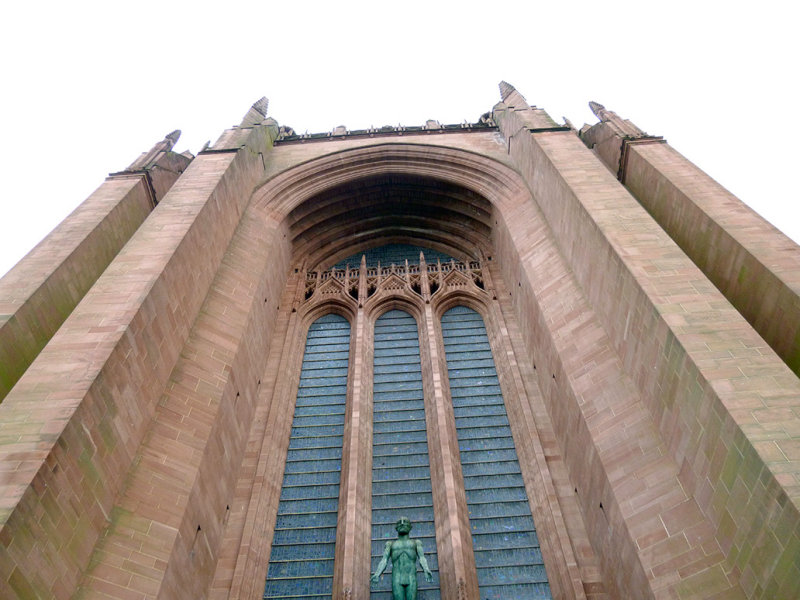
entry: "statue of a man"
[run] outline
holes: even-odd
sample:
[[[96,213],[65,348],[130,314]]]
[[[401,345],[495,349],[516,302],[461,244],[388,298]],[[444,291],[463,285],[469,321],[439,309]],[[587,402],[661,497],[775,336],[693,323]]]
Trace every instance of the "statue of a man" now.
[[[426,581],[431,582],[433,577],[424,555],[421,541],[409,538],[409,534],[412,528],[411,521],[406,517],[401,517],[397,522],[395,528],[398,533],[398,539],[387,542],[382,558],[375,572],[371,577],[372,582],[377,583],[391,559],[392,565],[392,588],[393,600],[417,600],[417,587],[416,564],[417,558],[424,572]]]

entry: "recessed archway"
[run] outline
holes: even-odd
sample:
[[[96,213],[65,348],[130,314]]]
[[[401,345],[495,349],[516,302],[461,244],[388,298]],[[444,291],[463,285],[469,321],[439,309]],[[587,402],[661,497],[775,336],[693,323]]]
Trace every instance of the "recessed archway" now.
[[[388,243],[407,243],[436,249],[462,260],[475,260],[489,248],[491,227],[491,204],[483,197],[461,186],[428,177],[385,174],[337,185],[308,199],[291,211],[288,217],[293,253],[304,258],[309,268],[326,268],[340,259],[373,246]]]
[[[388,143],[330,153],[271,176],[253,195],[248,212],[264,214],[284,234],[280,243],[291,249],[294,275],[289,276],[299,314],[305,313],[303,288],[312,271],[323,272],[342,259],[374,247],[389,244],[408,244],[434,249],[464,261],[491,261],[498,239],[503,243],[512,237],[502,232],[515,207],[535,205],[520,176],[507,166],[484,155],[453,148],[410,143]],[[458,508],[438,534],[448,538],[441,552],[444,562],[442,590],[456,592],[465,581],[474,581],[474,564],[463,549],[471,546],[467,510]],[[368,557],[360,551],[363,526],[340,514],[340,532],[337,536],[337,548],[342,541],[346,556],[338,556],[333,589],[361,589],[367,580]],[[549,536],[542,545],[554,557],[553,584],[564,589],[576,576],[569,564],[556,557],[571,553],[569,539],[560,532]],[[441,368],[436,357],[443,355],[437,325],[426,316],[423,363]],[[492,339],[500,341],[505,324],[498,305],[489,307]],[[354,496],[340,498],[341,506],[353,501],[362,515],[368,505],[358,494],[363,482],[341,488],[354,490]],[[521,260],[514,245],[504,247],[505,263],[513,272]],[[441,473],[435,477],[437,493],[464,493],[446,483]],[[353,477],[349,468],[363,470],[362,458],[343,464],[342,477]],[[357,364],[371,363],[371,346],[364,340],[353,347],[366,349]],[[550,477],[529,459],[523,469],[539,469],[538,474],[525,476],[531,481]],[[537,508],[544,518],[560,510],[556,504],[543,503]],[[535,430],[529,428],[521,435],[526,444],[538,445]],[[357,375],[354,383],[362,389],[373,385],[370,376]],[[346,456],[362,443],[358,435],[342,449]],[[333,294],[335,274],[329,273],[325,290]],[[491,305],[492,293],[480,288],[477,292]],[[427,381],[441,381],[441,371],[427,375]],[[504,377],[508,390],[517,385],[511,377]],[[360,400],[363,409],[371,411],[371,400]],[[437,402],[447,401],[447,393],[437,392]],[[509,393],[516,403],[524,390]],[[352,282],[345,276],[345,297]],[[256,575],[263,566],[263,562],[250,570]],[[372,301],[392,300],[379,294]],[[438,469],[436,457],[432,457],[434,475]],[[360,336],[357,316],[354,336]],[[430,312],[421,299],[420,310]],[[296,349],[297,340],[284,346]],[[495,278],[506,276],[495,268]],[[468,588],[478,590],[476,582]]]

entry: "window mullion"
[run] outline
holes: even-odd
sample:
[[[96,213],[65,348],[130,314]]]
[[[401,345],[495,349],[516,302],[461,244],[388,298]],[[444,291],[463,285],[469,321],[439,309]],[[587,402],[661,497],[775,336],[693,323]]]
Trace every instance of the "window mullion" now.
[[[333,598],[369,598],[371,517],[372,407],[372,335],[367,325],[367,318],[363,308],[359,308],[356,313],[351,341],[351,361],[343,445],[342,464],[333,587]]]
[[[439,570],[441,594],[443,598],[457,598],[465,600],[478,600],[478,586],[470,528],[452,406],[450,401],[443,351],[436,318],[430,304],[425,304],[422,315],[421,346],[423,369],[423,384],[425,391],[426,419],[435,515],[437,546],[439,553]]]

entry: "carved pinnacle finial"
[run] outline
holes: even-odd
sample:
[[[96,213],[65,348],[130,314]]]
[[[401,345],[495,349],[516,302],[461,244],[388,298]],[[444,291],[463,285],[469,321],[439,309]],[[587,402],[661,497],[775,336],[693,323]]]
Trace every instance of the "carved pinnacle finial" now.
[[[609,110],[602,104],[592,101],[589,104],[590,109],[601,122],[606,124],[620,136],[634,138],[640,138],[648,135],[627,119],[623,119],[613,111]]]
[[[181,134],[181,130],[175,130],[170,133],[162,140],[158,142],[148,151],[141,154],[139,158],[129,165],[126,169],[128,171],[136,171],[151,168],[163,153],[170,151],[178,140]]]
[[[517,109],[529,109],[530,107],[525,98],[512,85],[502,80],[499,85],[502,101],[504,104]]]
[[[267,115],[269,100],[263,96],[253,104],[252,108],[258,112],[263,116],[266,117]]]
[[[262,97],[252,105],[244,117],[239,127],[253,127],[262,123],[266,117],[268,106],[268,100],[266,97]]]
[[[595,116],[602,121],[604,118],[606,109],[603,105],[599,103],[594,101],[590,101],[589,106]]]
[[[177,129],[166,135],[164,141],[169,142],[169,148],[167,149],[172,149],[177,142],[181,135],[181,130]]]
[[[500,81],[499,86],[502,101],[505,102],[510,95],[517,90],[512,86],[512,85],[505,81]]]

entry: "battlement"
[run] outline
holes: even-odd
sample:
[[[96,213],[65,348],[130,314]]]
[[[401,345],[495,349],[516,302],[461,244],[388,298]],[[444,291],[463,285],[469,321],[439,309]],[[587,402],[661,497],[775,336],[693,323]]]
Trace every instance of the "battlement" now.
[[[415,126],[389,125],[364,129],[350,130],[343,126],[339,126],[327,132],[297,134],[291,127],[281,126],[279,135],[275,142],[277,144],[302,143],[308,142],[381,137],[393,137],[419,135],[437,135],[451,133],[467,133],[477,131],[485,131],[491,129],[496,129],[496,125],[492,119],[490,113],[485,113],[477,123],[442,124],[437,121],[430,120],[424,125]]]

